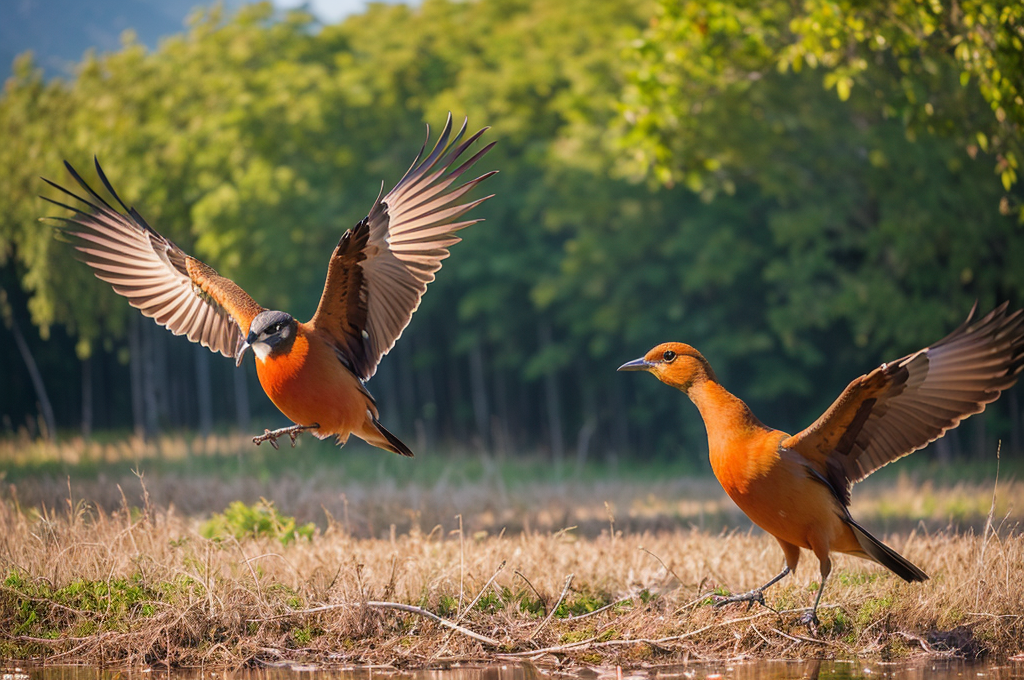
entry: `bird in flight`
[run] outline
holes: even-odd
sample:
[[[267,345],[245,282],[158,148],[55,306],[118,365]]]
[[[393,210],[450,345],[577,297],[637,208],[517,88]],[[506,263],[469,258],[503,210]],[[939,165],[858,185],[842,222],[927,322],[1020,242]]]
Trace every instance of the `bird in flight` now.
[[[723,388],[707,360],[693,346],[671,342],[656,346],[643,357],[620,366],[619,371],[645,371],[685,393],[698,408],[706,426],[712,470],[730,497],[754,523],[776,538],[785,556],[786,568],[760,588],[715,601],[717,605],[733,602],[764,603],[763,591],[796,569],[803,548],[812,551],[819,561],[821,582],[813,607],[803,616],[805,624],[817,626],[816,611],[831,568],[831,552],[847,553],[879,563],[910,583],[929,578],[923,571],[876,538],[852,518],[849,511],[851,487],[881,467],[929,444],[970,415],[980,412],[1016,382],[1024,364],[1024,316],[1021,309],[1008,314],[1006,302],[979,320],[974,319],[977,304],[960,327],[937,343],[854,379],[827,411],[808,428],[793,436],[761,424],[744,402]]]
[[[380,423],[377,404],[364,385],[404,330],[450,247],[461,239],[454,233],[481,220],[460,220],[464,214],[492,196],[463,201],[463,195],[495,172],[489,172],[456,186],[460,176],[494,146],[491,142],[459,165],[462,154],[486,131],[486,127],[464,140],[466,122],[453,138],[451,114],[432,151],[424,157],[426,143],[402,179],[382,199],[379,195],[365,218],[343,234],[330,259],[326,281],[316,314],[307,322],[300,322],[284,311],[264,309],[236,284],[163,237],[117,195],[97,161],[96,173],[122,210],[116,209],[95,192],[66,161],[65,167],[88,196],[84,198],[48,180],[44,181],[82,204],[77,208],[47,197],[48,201],[73,212],[73,216],[56,218],[82,260],[134,307],[172,332],[241,363],[248,348],[254,351],[259,382],[272,401],[295,425],[254,436],[254,443],[269,441],[277,449],[277,438],[288,434],[293,445],[298,434],[307,430],[320,438],[335,436],[342,445],[352,433],[376,447],[412,457],[410,449]]]

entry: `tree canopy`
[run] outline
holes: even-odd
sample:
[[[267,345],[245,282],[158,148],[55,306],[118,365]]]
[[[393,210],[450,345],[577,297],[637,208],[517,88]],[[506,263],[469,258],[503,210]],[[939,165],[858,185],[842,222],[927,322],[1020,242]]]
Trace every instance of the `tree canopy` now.
[[[686,341],[704,351],[725,383],[769,423],[794,430],[808,424],[856,374],[938,339],[960,322],[976,298],[986,308],[1005,298],[1024,304],[1024,221],[1016,172],[1021,153],[1021,9],[1012,3],[960,3],[957,10],[906,0],[882,8],[850,2],[578,0],[427,0],[418,7],[374,5],[336,25],[319,26],[302,11],[277,16],[268,5],[251,6],[228,18],[214,9],[197,14],[188,31],[149,51],[129,40],[117,53],[85,56],[73,80],[47,79],[24,57],[0,99],[0,257],[4,286],[18,286],[44,339],[50,328],[65,329],[81,360],[94,355],[116,374],[127,357],[135,311],[88,272],[37,218],[58,213],[35,197],[46,191],[38,176],[64,181],[63,158],[84,172],[96,154],[120,195],[162,233],[243,286],[262,304],[308,318],[317,304],[330,252],[342,233],[365,214],[381,186],[398,181],[422,140],[425,122],[435,131],[450,110],[500,142],[479,169],[501,171],[485,187],[496,196],[478,210],[487,221],[465,231],[408,330],[369,387],[382,397],[382,420],[399,434],[415,433],[427,443],[464,442],[511,450],[576,448],[623,455],[700,457],[700,423],[677,396],[651,381],[615,373],[615,367],[667,339]],[[80,379],[57,360],[42,371],[54,385]],[[996,430],[1017,432],[1020,413],[1000,409]],[[75,425],[74,399],[55,407],[64,426]],[[196,409],[190,407],[167,423],[192,426]],[[3,407],[17,418],[26,408],[9,400]]]

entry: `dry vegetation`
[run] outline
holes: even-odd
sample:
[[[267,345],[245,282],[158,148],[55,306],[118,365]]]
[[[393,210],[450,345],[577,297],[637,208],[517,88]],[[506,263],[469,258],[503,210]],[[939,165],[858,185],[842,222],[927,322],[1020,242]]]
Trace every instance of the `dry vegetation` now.
[[[150,666],[237,665],[260,663],[387,664],[404,668],[468,660],[515,658],[562,664],[645,664],[721,658],[871,657],[885,659],[927,654],[1008,658],[1024,651],[1024,537],[1016,522],[1024,503],[1024,484],[1000,482],[994,506],[992,483],[923,489],[909,477],[857,490],[855,513],[874,529],[899,528],[889,542],[931,575],[927,583],[908,585],[868,562],[840,556],[824,595],[817,635],[798,625],[798,609],[811,604],[817,585],[817,566],[807,555],[797,575],[768,590],[769,608],[709,607],[707,595],[717,588],[748,589],[774,576],[783,559],[772,538],[748,530],[709,480],[648,483],[568,482],[507,487],[497,476],[466,484],[444,473],[427,485],[351,480],[332,490],[329,474],[310,478],[212,478],[180,471],[137,479],[89,475],[33,474],[5,484],[0,501],[0,657]],[[251,504],[260,494],[272,499],[281,512],[318,525],[308,540],[263,531],[259,536],[203,538],[204,521],[236,498]],[[734,522],[742,528],[721,532],[717,526]],[[951,522],[982,529],[947,530]],[[984,524],[993,506],[997,511],[991,529]]]

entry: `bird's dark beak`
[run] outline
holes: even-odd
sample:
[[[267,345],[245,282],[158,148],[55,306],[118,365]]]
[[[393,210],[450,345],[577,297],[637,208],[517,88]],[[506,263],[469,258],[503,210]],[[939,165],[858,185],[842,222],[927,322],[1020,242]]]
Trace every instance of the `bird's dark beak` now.
[[[250,334],[249,338],[243,341],[237,350],[235,355],[236,363],[236,367],[240,367],[246,352],[251,346],[251,340],[255,338]]]
[[[652,362],[648,362],[645,358],[641,357],[641,358],[628,362],[619,367],[616,371],[645,371],[650,369],[654,365]]]

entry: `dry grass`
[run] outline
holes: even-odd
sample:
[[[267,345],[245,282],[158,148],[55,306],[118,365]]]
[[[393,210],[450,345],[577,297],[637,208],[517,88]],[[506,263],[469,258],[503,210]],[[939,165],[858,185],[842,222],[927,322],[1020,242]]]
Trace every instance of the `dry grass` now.
[[[818,568],[808,554],[798,573],[767,592],[772,608],[709,607],[707,595],[716,588],[749,589],[774,575],[783,561],[777,545],[750,525],[711,479],[573,475],[551,481],[547,465],[527,475],[528,461],[509,465],[479,457],[441,461],[426,455],[412,463],[348,449],[257,450],[238,437],[195,441],[170,437],[149,445],[138,442],[37,444],[12,439],[0,444],[0,658],[33,658],[55,663],[100,663],[117,665],[224,666],[280,662],[425,666],[460,660],[521,658],[566,664],[638,664],[726,658],[867,657],[886,659],[925,654],[1008,657],[1024,652],[1024,482],[1001,481],[994,502],[992,482],[930,483],[916,473],[869,481],[855,488],[853,514],[932,576],[925,584],[909,585],[870,563],[840,556],[824,596],[817,635],[798,625],[799,609],[813,602]],[[204,520],[236,499],[249,503],[270,498],[282,513],[319,526],[312,540],[260,538],[208,540],[199,533]],[[132,470],[145,471],[143,485]]]
[[[580,536],[593,537],[607,529],[609,513],[624,534],[700,529],[711,532],[734,528],[748,529],[750,524],[713,479],[633,465],[628,470],[566,470],[560,479],[553,476],[550,463],[530,459],[504,463],[478,455],[440,458],[428,453],[411,461],[350,445],[342,450],[307,440],[296,449],[255,448],[246,437],[212,437],[201,440],[169,435],[149,444],[132,438],[107,443],[72,439],[54,444],[20,439],[0,440],[0,492],[25,507],[63,508],[70,499],[85,499],[109,514],[123,505],[141,506],[144,500],[135,472],[143,473],[151,504],[190,517],[210,515],[237,499],[249,504],[270,498],[282,512],[326,529],[326,514],[333,516],[354,537],[385,537],[415,530],[454,529],[454,518],[461,515],[467,535],[485,533],[554,532],[573,525]],[[992,480],[933,483],[928,476],[949,471],[941,468],[869,478],[854,489],[852,514],[874,531],[906,533],[914,529],[981,532],[992,507]],[[1004,471],[993,511],[1009,525],[1024,521],[1024,484]]]
[[[85,505],[40,515],[0,503],[0,565],[6,579],[0,589],[0,657],[43,657],[49,662],[85,662],[124,665],[234,665],[283,661],[411,666],[511,656],[576,663],[629,665],[706,658],[836,656],[902,657],[926,652],[1007,657],[1022,652],[1024,624],[1024,536],[1014,530],[977,535],[917,534],[891,538],[893,545],[933,576],[924,584],[907,585],[867,562],[840,557],[826,593],[817,637],[799,626],[793,609],[811,604],[816,569],[804,564],[795,578],[769,590],[769,604],[780,610],[708,607],[704,595],[719,585],[744,590],[768,579],[782,562],[772,539],[742,531],[712,535],[696,530],[632,533],[608,530],[593,538],[578,538],[573,531],[466,536],[454,530],[412,531],[383,538],[355,538],[333,519],[311,541],[207,540],[198,535],[199,521],[153,505],[107,513]],[[423,608],[464,629],[455,631],[417,613],[388,608],[386,602]],[[596,614],[580,615],[615,602]]]

